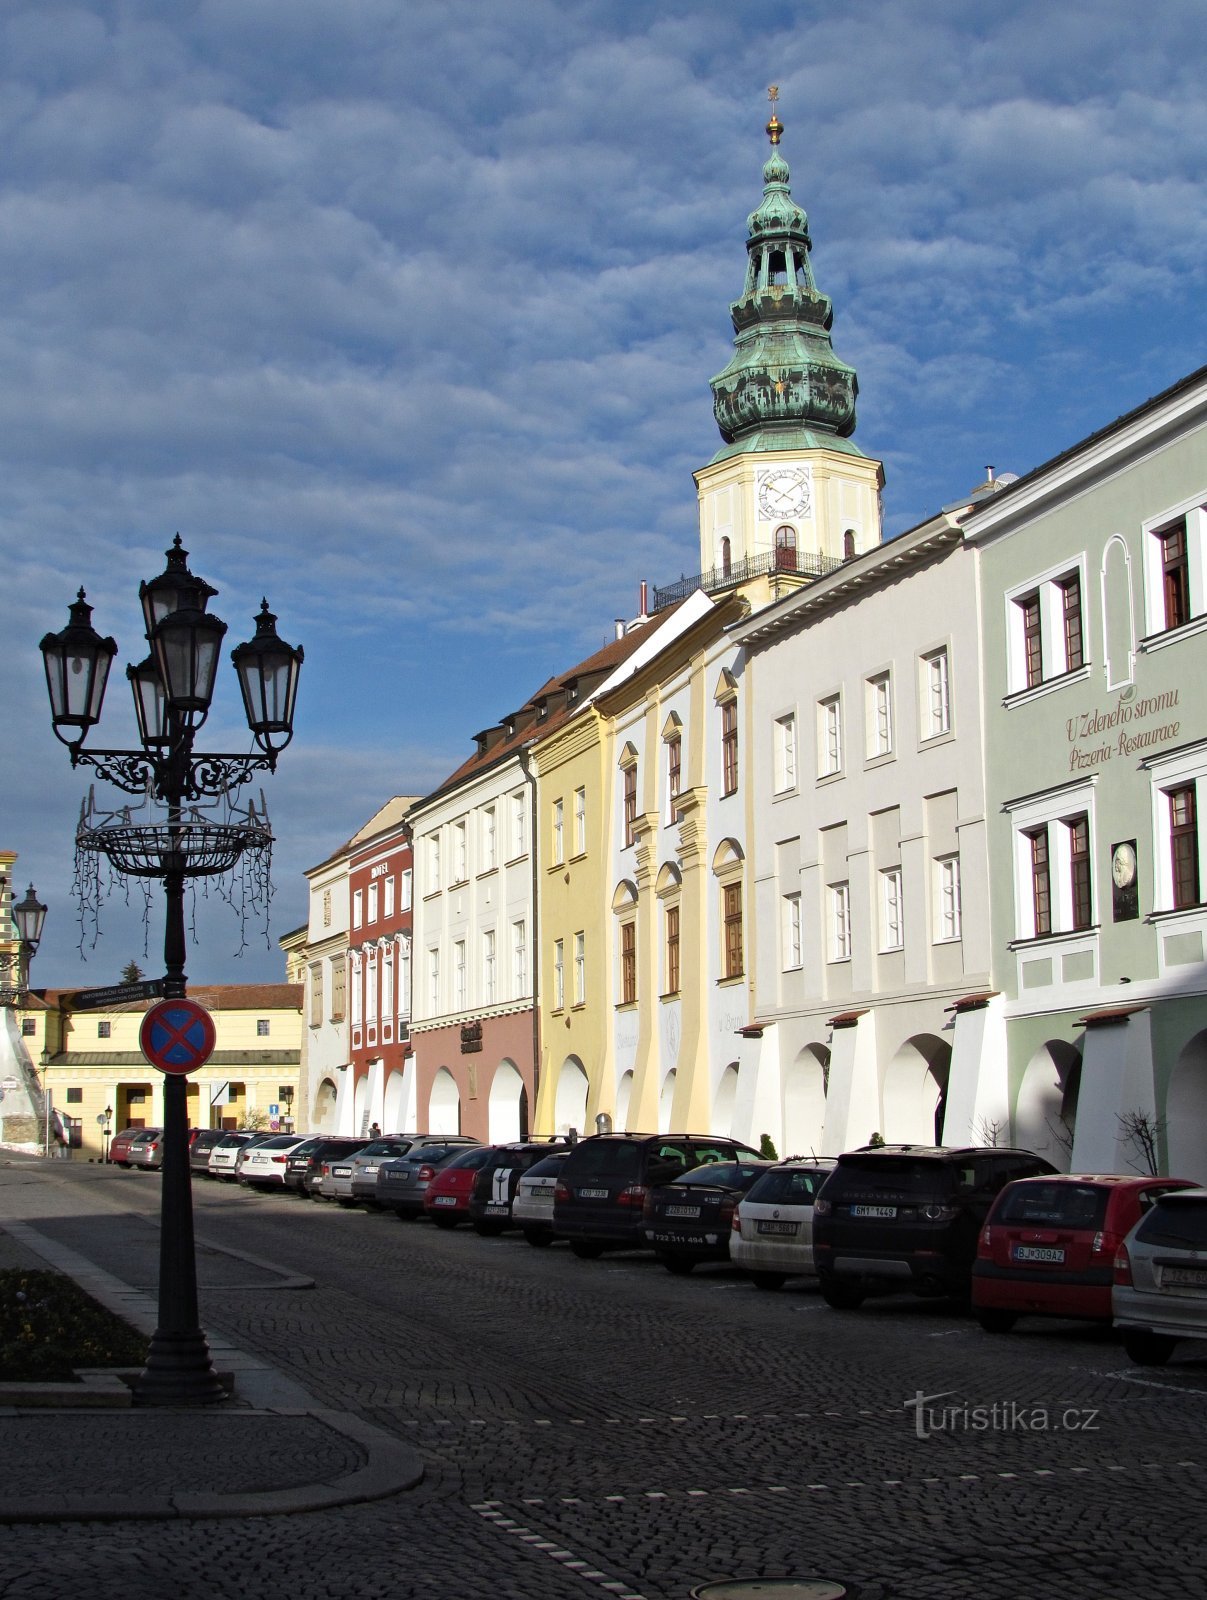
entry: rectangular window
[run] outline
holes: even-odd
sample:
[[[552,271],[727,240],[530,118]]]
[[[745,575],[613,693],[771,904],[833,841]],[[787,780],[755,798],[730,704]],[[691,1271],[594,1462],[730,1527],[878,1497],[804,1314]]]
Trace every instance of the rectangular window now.
[[[333,959],[331,966],[331,1021],[336,1022],[343,1021],[346,1013],[346,974],[347,970],[345,957],[338,957]]]
[[[565,999],[564,942],[559,939],[554,942],[553,987],[553,1009],[559,1011],[564,1008]]]
[[[401,875],[402,892],[401,901],[401,909],[404,913],[412,909],[413,886],[413,873],[411,868],[406,868]]]
[[[523,919],[512,923],[512,998],[522,998],[527,994],[528,986],[526,923]]]
[[[635,841],[635,827],[637,811],[637,772],[636,763],[632,762],[623,769],[623,812],[625,847],[632,846]]]
[[[453,858],[454,882],[465,882],[468,876],[467,821],[460,818],[453,826]]]
[[[108,1039],[111,1037],[111,1021],[103,1020],[105,1021],[98,1021],[97,1028],[97,1038]]]
[[[728,700],[721,707],[722,725],[723,795],[732,795],[737,791],[739,778],[738,753],[738,720],[736,700]]]
[[[900,867],[895,867],[881,871],[881,950],[894,951],[903,948],[902,877]]]
[[[379,885],[374,881],[368,888],[366,921],[370,924],[375,923],[378,919],[379,895]]]
[[[438,892],[442,886],[441,874],[442,870],[440,834],[436,832],[429,836],[428,847],[429,882],[427,886],[429,892]]]
[[[1014,694],[1033,689],[1087,665],[1087,646],[1081,562],[1073,567],[1050,572],[1007,595],[1007,693]]]
[[[1191,784],[1167,792],[1172,873],[1173,909],[1182,909],[1200,904],[1196,786]]]
[[[890,675],[886,671],[868,680],[866,701],[867,709],[867,753],[870,760],[890,754],[893,748],[893,736]]]
[[[1170,629],[1183,625],[1190,617],[1189,572],[1186,535],[1186,522],[1184,518],[1157,534],[1161,552],[1162,588],[1164,611],[1164,627]]]
[[[1089,928],[1092,922],[1092,905],[1088,818],[1085,814],[1066,820],[1069,852],[1072,926],[1075,930]]]
[[[793,713],[776,719],[774,730],[775,746],[774,758],[776,792],[783,792],[795,789],[797,782],[796,719]]]
[[[464,1010],[467,1002],[467,986],[466,945],[464,941],[455,941],[454,946],[454,1005],[459,1010]]]
[[[323,974],[323,969],[321,964],[312,968],[310,972],[310,1025],[315,1028],[321,1025],[324,1015]]]
[[[440,1012],[440,951],[436,948],[431,948],[428,953],[429,1012],[434,1016]]]
[[[409,1019],[411,1011],[411,984],[412,980],[411,959],[411,938],[404,934],[398,942],[398,1014],[400,1019]]]
[[[35,1018],[26,1017],[22,1019],[22,1037],[31,1037],[36,1036],[37,1027]]]
[[[841,702],[837,695],[822,701],[819,706],[819,772],[821,776],[829,776],[841,772],[843,760]]]
[[[586,792],[584,786],[575,790],[574,831],[574,850],[576,855],[582,855],[586,849]]]
[[[81,1087],[68,1087],[66,1090],[66,1104],[78,1104],[82,1103],[83,1097],[83,1092]]]
[[[678,994],[680,989],[680,909],[677,904],[666,907],[665,919],[665,993],[669,995]]]
[[[268,1037],[270,1034],[270,1019],[265,1018],[257,1019],[256,1030],[258,1037]]]
[[[724,885],[723,894],[724,949],[724,972],[727,979],[743,976],[744,968],[744,948],[743,925],[742,888],[740,883]]]
[[[1024,649],[1025,683],[1028,688],[1043,682],[1043,655],[1040,598],[1036,592],[1018,602],[1022,616]]]
[[[782,964],[784,970],[794,970],[802,967],[802,928],[801,895],[797,892],[782,897]]]
[[[363,993],[361,960],[359,956],[353,956],[351,970],[351,1022],[354,1028],[360,1028],[363,1018]]]
[[[620,929],[621,1003],[626,1005],[635,1003],[637,995],[636,954],[636,932],[635,923],[631,921],[621,924]]]
[[[483,870],[487,871],[494,870],[497,864],[496,819],[495,807],[484,808],[482,815],[482,842]]]
[[[575,934],[574,968],[574,1004],[579,1005],[585,1004],[585,932],[581,931]]]
[[[386,919],[392,918],[395,914],[395,880],[392,875],[383,880],[384,890],[384,905],[383,914]]]
[[[830,937],[830,962],[844,962],[850,959],[851,950],[850,901],[848,883],[844,882],[828,886]]]
[[[559,865],[564,862],[565,857],[564,838],[564,801],[559,797],[553,803],[553,863]]]
[[[352,902],[352,929],[357,929],[361,927],[363,922],[363,892],[360,888],[353,891]]]
[[[960,861],[957,854],[936,859],[936,942],[947,942],[961,939],[961,907]]]
[[[668,739],[666,744],[667,758],[667,776],[668,822],[672,824],[678,820],[677,801],[681,791],[682,771],[682,740],[680,735],[674,735]]]
[[[926,656],[923,661],[925,696],[925,712],[923,720],[924,738],[933,738],[949,733],[951,727],[949,662],[947,650],[941,649]]]
[[[1082,666],[1084,658],[1080,576],[1077,572],[1060,581],[1058,586],[1061,592],[1065,657],[1065,669],[1070,671]]]
[[[523,793],[512,795],[511,807],[512,829],[512,858],[518,858],[525,853],[526,830],[525,825],[525,799]]]
[[[1035,936],[1046,935],[1052,931],[1051,908],[1051,885],[1048,830],[1046,825],[1029,833],[1033,922]]]
[[[486,930],[483,934],[483,998],[486,1003],[493,1003],[496,999],[496,936],[494,930]]]
[[[378,1020],[378,972],[376,947],[368,951],[366,966],[366,986],[365,1019],[370,1029],[374,1028]]]

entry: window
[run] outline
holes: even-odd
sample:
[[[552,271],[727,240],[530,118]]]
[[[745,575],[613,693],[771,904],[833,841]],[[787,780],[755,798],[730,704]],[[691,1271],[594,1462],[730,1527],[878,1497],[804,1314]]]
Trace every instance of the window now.
[[[1092,923],[1091,902],[1091,883],[1088,818],[1082,815],[1071,819],[1065,825],[1068,830],[1072,916],[1072,927],[1078,930],[1088,928]]]
[[[107,1020],[97,1022],[97,1038],[108,1039],[111,1037],[111,1022]]]
[[[366,922],[370,924],[375,923],[378,919],[379,895],[379,886],[377,882],[373,882],[368,886]]]
[[[344,1021],[346,1006],[346,958],[338,957],[332,961],[331,972],[331,1021]]]
[[[384,905],[383,914],[386,919],[392,918],[395,914],[395,880],[392,875],[383,880],[383,891]]]
[[[678,994],[680,989],[680,909],[677,904],[666,907],[665,916],[665,993],[669,995]]]
[[[522,792],[511,796],[511,823],[512,855],[513,859],[522,856],[525,852],[526,829],[525,824],[525,798]]]
[[[559,797],[553,803],[553,863],[559,865],[563,863],[565,858],[564,841],[564,801]]]
[[[794,714],[788,714],[776,719],[774,726],[774,759],[776,792],[785,792],[794,789],[797,783],[796,719]]]
[[[742,976],[744,969],[742,886],[739,882],[723,885],[724,965],[724,975],[727,980]]]
[[[35,1018],[27,1017],[22,1019],[22,1036],[27,1037],[35,1036],[37,1030]]]
[[[554,942],[553,985],[553,1009],[559,1011],[563,1009],[565,1001],[564,942],[559,939]]]
[[[486,930],[483,934],[483,998],[486,1003],[493,1003],[496,998],[496,936],[494,930]]]
[[[353,891],[352,904],[352,927],[356,929],[361,928],[363,921],[363,892],[360,888]]]
[[[1196,905],[1199,901],[1199,861],[1196,787],[1191,784],[1168,791],[1166,797],[1168,805],[1170,850],[1172,872],[1173,908],[1180,909]]]
[[[365,1021],[371,1030],[375,1028],[378,1020],[378,968],[376,947],[368,949],[366,965]],[[369,1042],[373,1042],[371,1033]]]
[[[83,1099],[83,1092],[81,1087],[68,1087],[66,1090],[66,1104],[81,1104]]]
[[[867,755],[870,760],[890,754],[893,748],[893,735],[890,674],[885,672],[868,679],[866,700],[867,740]]]
[[[802,965],[802,927],[801,896],[799,891],[783,896],[781,902],[782,966],[785,971],[799,969]]]
[[[323,965],[319,964],[310,969],[310,1026],[315,1027],[320,1026],[324,1017],[323,973]]]
[[[894,951],[903,948],[902,877],[900,866],[881,871],[881,951]]]
[[[936,879],[936,924],[935,933],[936,943],[953,941],[961,939],[961,904],[960,863],[958,854],[937,858],[935,863]]]
[[[409,935],[402,935],[398,942],[398,1013],[400,1020],[409,1018],[411,1010],[412,963],[411,952],[411,939]]]
[[[363,996],[361,978],[361,960],[359,955],[354,954],[351,960],[351,1022],[354,1029],[359,1027],[362,1023],[363,1013]]]
[[[676,734],[666,739],[667,774],[668,822],[672,824],[678,820],[677,801],[681,791],[682,771],[682,735]]]
[[[512,998],[521,998],[528,992],[526,923],[523,919],[512,923]]]
[[[951,731],[949,659],[947,649],[943,648],[922,657],[923,693],[922,738],[929,739],[945,735]]]
[[[1169,528],[1159,531],[1156,536],[1161,554],[1162,591],[1164,628],[1169,629],[1183,625],[1190,618],[1189,573],[1185,518]]]
[[[632,846],[635,841],[635,829],[637,810],[637,770],[635,760],[623,768],[623,810],[625,847]]]
[[[1028,833],[1027,837],[1030,851],[1032,903],[1032,930],[1037,937],[1051,933],[1051,881],[1048,845],[1048,829],[1045,825]]]
[[[270,1019],[264,1018],[257,1019],[256,1030],[258,1037],[268,1037],[270,1034]]]
[[[483,870],[488,871],[495,869],[497,862],[496,827],[496,814],[494,806],[483,809],[482,815],[482,844]]]
[[[1007,692],[1012,694],[1034,688],[1086,665],[1082,570],[1080,563],[1047,573],[1007,596]]]
[[[466,881],[468,874],[467,823],[465,819],[459,819],[453,826],[453,867],[454,881],[460,883]]]
[[[585,989],[586,985],[585,962],[585,931],[581,931],[575,934],[574,961],[574,1005],[585,1005]]]
[[[440,953],[438,948],[431,948],[428,953],[428,970],[429,1010],[432,1015],[437,1014],[440,1009]]]
[[[818,733],[819,775],[823,777],[841,773],[843,759],[841,701],[840,696],[833,696],[820,702],[818,707],[819,727]]]
[[[584,787],[579,787],[575,792],[574,823],[574,851],[577,856],[586,852],[586,792]]]
[[[413,901],[413,873],[411,868],[405,868],[401,875],[402,894],[401,899],[401,911],[406,912],[411,910]]]
[[[441,838],[438,832],[428,836],[428,855],[429,875],[428,892],[438,892],[442,886]]]
[[[723,795],[732,795],[737,791],[739,774],[738,761],[738,724],[736,699],[724,701],[721,708],[722,726],[722,737]]]
[[[453,949],[454,1005],[459,1010],[464,1010],[467,1000],[466,941],[455,941]]]
[[[1092,785],[1084,783],[1005,808],[1014,812],[1017,938],[1024,939],[1083,932],[1094,926]]]
[[[827,886],[829,917],[829,958],[832,963],[845,962],[851,958],[851,939],[849,883],[844,882]]]
[[[620,924],[620,950],[621,1004],[628,1005],[635,1003],[637,996],[636,951],[636,925],[632,920]]]
[[[324,927],[330,926],[332,918],[332,899],[331,890],[328,888],[323,891],[322,900],[322,922]]]

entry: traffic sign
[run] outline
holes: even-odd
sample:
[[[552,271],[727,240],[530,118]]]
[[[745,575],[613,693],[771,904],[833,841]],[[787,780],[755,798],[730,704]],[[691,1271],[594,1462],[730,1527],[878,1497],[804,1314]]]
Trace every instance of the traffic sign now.
[[[71,1011],[108,1008],[120,1005],[158,997],[163,993],[164,979],[145,980],[131,985],[121,985],[76,991],[66,996],[66,1006]]]
[[[186,998],[161,1001],[146,1013],[140,1029],[140,1046],[147,1061],[159,1070],[172,1075],[185,1075],[203,1066],[215,1049],[216,1033],[211,1014],[197,1003]]]

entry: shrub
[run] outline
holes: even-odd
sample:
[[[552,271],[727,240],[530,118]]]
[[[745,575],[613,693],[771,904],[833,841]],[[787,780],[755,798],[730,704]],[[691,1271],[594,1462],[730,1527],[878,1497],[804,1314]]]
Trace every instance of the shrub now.
[[[0,1382],[71,1381],[77,1367],[142,1366],[146,1358],[148,1341],[115,1314],[102,1307],[70,1279],[52,1271],[11,1269],[0,1271]]]

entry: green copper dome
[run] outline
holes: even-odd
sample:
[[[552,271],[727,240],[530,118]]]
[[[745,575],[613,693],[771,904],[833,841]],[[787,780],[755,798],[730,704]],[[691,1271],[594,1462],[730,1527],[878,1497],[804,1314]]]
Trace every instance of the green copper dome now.
[[[748,220],[746,281],[741,297],[730,307],[735,335],[735,354],[723,372],[711,380],[716,420],[726,445],[713,459],[717,461],[752,451],[827,448],[861,456],[863,452],[848,439],[855,426],[856,373],[836,357],[831,346],[832,303],[815,285],[809,255],[811,244],[806,213],[791,200],[789,167],[777,148],[782,126],[774,115],[767,128],[774,148],[763,168],[764,199]]]

